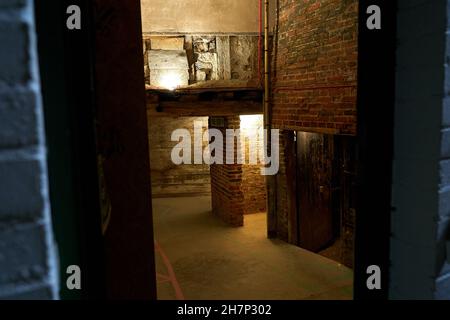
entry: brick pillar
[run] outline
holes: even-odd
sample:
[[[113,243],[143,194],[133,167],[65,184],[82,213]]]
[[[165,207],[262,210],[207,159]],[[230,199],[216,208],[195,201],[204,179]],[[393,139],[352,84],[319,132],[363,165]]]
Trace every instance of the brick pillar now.
[[[224,139],[223,153],[224,155],[224,164],[214,164],[210,166],[211,174],[211,183],[212,209],[213,213],[229,224],[236,227],[243,226],[244,204],[244,198],[241,185],[242,183],[242,164],[226,164],[226,129],[240,129],[240,120],[239,116],[229,116],[224,118],[224,127],[215,127],[210,124],[210,128],[214,128],[218,129],[222,132]],[[234,152],[235,156],[237,153],[237,143],[235,143]]]
[[[36,41],[32,0],[1,0],[0,5],[0,41],[2,48],[0,52],[0,299],[51,299],[57,297],[56,262],[51,223],[47,179],[46,158],[42,108],[38,74]]]

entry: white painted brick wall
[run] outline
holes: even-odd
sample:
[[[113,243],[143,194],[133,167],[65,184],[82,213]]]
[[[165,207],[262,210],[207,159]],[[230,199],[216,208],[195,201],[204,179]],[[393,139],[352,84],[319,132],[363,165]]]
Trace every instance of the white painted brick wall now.
[[[47,177],[45,145],[41,99],[38,72],[36,37],[34,27],[33,0],[0,0],[0,184],[0,299],[57,299],[57,271],[56,254],[51,227]]]
[[[444,92],[444,98],[441,125],[441,157],[439,169],[440,169],[439,196],[438,218],[437,235],[437,264],[438,274],[436,282],[436,288],[435,297],[438,299],[450,299],[450,205],[450,111],[449,99],[450,97],[450,69],[448,64],[450,63],[450,1],[447,1],[446,11],[447,17],[446,33],[444,38],[445,44],[445,54],[444,75],[445,79]]]

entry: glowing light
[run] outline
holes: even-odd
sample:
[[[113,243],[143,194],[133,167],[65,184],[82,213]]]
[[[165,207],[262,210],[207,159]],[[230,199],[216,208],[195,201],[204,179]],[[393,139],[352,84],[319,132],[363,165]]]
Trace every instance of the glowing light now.
[[[240,118],[241,123],[240,130],[244,132],[261,128],[263,125],[263,116],[261,115],[241,115]]]
[[[173,71],[169,72],[168,72],[161,76],[159,83],[160,86],[167,89],[172,91],[174,90],[183,84],[183,83],[182,79],[180,75]]]

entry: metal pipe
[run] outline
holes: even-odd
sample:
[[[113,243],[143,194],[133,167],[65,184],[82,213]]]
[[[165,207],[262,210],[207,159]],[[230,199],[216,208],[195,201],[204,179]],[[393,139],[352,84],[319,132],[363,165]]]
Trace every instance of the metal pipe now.
[[[264,127],[267,133],[266,135],[267,139],[266,143],[267,153],[271,153],[271,143],[272,137],[271,137],[270,104],[270,79],[269,68],[270,64],[269,47],[269,0],[265,0],[264,35]],[[267,234],[268,238],[275,238],[277,234],[276,204],[276,181],[274,176],[265,176],[267,192],[266,202],[267,212]]]
[[[264,124],[266,129],[270,129],[270,114],[269,110],[270,94],[270,89],[269,84],[270,86],[269,63],[269,0],[265,0],[265,4],[264,31],[265,32],[264,37],[264,84]]]
[[[258,35],[258,84],[260,87],[262,84],[262,53],[263,47],[262,49],[263,43],[262,44],[263,24],[263,8],[262,1],[264,0],[258,0],[258,16],[259,14],[258,26],[259,30]]]

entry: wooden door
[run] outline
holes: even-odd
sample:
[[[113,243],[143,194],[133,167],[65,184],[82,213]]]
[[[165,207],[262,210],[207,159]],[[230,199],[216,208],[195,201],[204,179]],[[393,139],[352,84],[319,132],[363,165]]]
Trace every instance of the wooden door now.
[[[333,232],[333,218],[331,196],[332,170],[333,162],[333,140],[332,136],[313,133],[297,132],[297,196],[298,202],[297,206],[298,214],[299,238],[299,246],[313,252],[317,252],[324,248],[332,242],[334,237]]]
[[[97,104],[97,135],[98,139],[100,183],[105,212],[103,226],[105,253],[107,297],[115,299],[156,299],[155,279],[150,180],[150,171],[147,120],[146,113],[141,21],[139,0],[95,0],[94,5],[95,39],[95,88]]]

